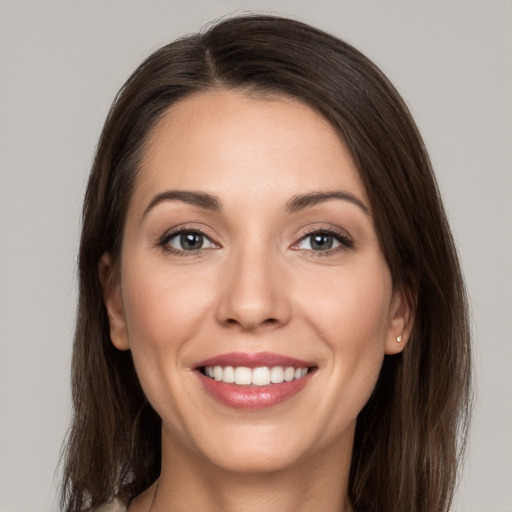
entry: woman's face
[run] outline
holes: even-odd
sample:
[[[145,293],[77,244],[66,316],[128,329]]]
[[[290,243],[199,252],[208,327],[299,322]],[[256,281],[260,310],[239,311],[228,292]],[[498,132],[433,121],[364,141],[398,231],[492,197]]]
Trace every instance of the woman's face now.
[[[218,91],[197,94],[174,105],[151,132],[126,219],[118,281],[104,277],[113,271],[108,255],[103,258],[103,281],[113,343],[120,349],[131,349],[139,380],[150,402],[163,420],[163,445],[191,460],[208,460],[216,466],[235,471],[272,471],[320,456],[350,452],[356,418],[374,388],[385,353],[399,352],[402,345],[395,339],[403,333],[406,308],[401,292],[393,289],[389,270],[379,246],[368,198],[351,157],[328,121],[303,104],[287,98],[257,98],[240,92]]]

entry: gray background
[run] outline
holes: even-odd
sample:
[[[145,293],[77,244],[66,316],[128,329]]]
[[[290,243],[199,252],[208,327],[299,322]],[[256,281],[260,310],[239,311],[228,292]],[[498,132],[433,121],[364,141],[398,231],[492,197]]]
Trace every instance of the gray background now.
[[[68,378],[76,292],[75,266],[80,205],[92,156],[109,104],[127,76],[154,49],[180,35],[198,30],[208,20],[235,11],[255,10],[293,16],[338,35],[362,50],[386,72],[408,102],[429,148],[466,273],[474,317],[477,393],[471,440],[455,510],[467,512],[512,512],[512,234],[512,35],[512,2],[505,0],[437,0],[177,1],[0,1],[0,347],[0,512],[54,511],[57,459],[70,414]]]

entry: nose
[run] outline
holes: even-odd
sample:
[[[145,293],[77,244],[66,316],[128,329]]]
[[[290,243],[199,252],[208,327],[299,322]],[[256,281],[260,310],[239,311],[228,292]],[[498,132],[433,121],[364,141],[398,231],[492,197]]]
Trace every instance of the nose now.
[[[273,256],[263,248],[258,250],[252,249],[232,255],[226,263],[222,277],[221,290],[217,311],[217,321],[225,326],[235,326],[246,332],[270,329],[286,324],[289,320],[291,312],[290,303],[287,296],[286,273],[275,255]]]

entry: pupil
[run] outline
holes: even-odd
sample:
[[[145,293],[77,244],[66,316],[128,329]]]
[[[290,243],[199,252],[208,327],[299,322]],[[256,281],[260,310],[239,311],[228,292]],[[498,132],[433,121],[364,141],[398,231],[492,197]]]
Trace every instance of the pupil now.
[[[333,238],[331,235],[323,234],[317,234],[312,236],[311,247],[315,250],[326,250],[332,248],[333,242]]]
[[[201,249],[203,242],[203,236],[199,234],[195,233],[184,233],[186,234],[181,234],[180,239],[180,243],[184,250],[194,250]]]

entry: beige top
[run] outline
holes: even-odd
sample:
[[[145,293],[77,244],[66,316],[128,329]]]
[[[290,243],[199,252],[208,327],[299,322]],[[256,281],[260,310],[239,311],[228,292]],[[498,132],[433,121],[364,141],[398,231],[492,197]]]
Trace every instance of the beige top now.
[[[121,501],[116,498],[113,502],[105,503],[96,508],[94,512],[126,512],[127,510],[125,506],[123,505]]]

